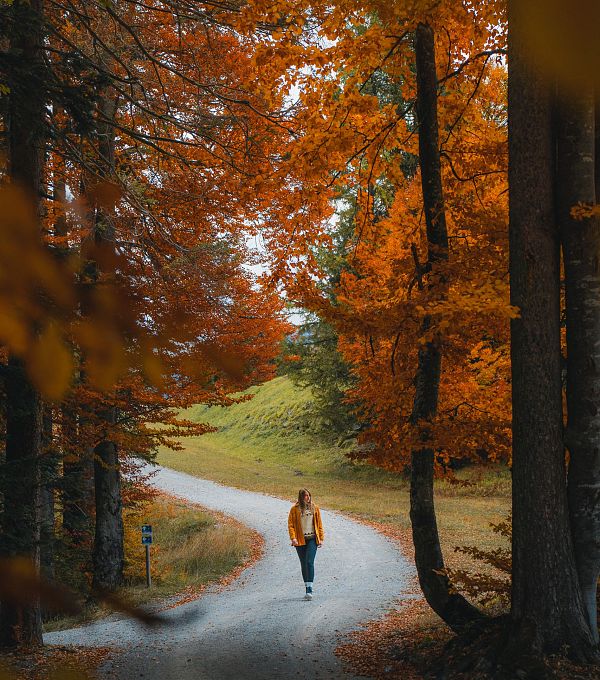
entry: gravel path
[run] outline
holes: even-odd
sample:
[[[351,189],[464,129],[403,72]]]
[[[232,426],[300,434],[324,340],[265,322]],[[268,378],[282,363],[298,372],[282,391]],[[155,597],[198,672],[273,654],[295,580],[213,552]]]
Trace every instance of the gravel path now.
[[[303,601],[304,589],[296,551],[290,547],[287,532],[287,516],[291,503],[277,498],[227,487],[168,469],[160,468],[153,483],[162,490],[233,516],[259,531],[265,538],[264,558],[242,574],[241,578],[223,590],[210,589],[199,599],[163,613],[170,625],[149,629],[129,619],[103,621],[79,628],[45,635],[46,642],[95,646],[115,645],[124,648],[124,652],[103,667],[103,677],[124,679],[169,680],[285,680],[289,678],[352,679],[333,652],[343,637],[361,623],[380,615],[393,606],[394,600],[407,591],[413,568],[390,541],[370,528],[336,513],[322,511],[326,542],[318,551],[315,566],[315,596],[312,602]]]

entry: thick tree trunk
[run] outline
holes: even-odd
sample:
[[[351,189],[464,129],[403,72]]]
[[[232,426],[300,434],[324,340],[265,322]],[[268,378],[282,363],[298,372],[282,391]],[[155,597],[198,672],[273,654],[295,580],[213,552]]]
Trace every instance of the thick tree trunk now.
[[[95,449],[94,469],[95,473],[96,525],[93,558],[93,586],[99,588],[113,590],[122,584],[124,564],[122,508],[120,470],[117,447],[113,441],[105,439]],[[104,415],[105,423],[114,425],[116,418],[116,409],[112,408]]]
[[[10,559],[24,558],[34,563],[35,567],[39,569],[39,556],[40,473],[39,460],[42,441],[42,403],[38,394],[27,379],[23,362],[10,356],[6,378],[7,422],[5,469],[2,481],[4,501],[2,523],[1,549],[2,557]],[[39,603],[26,603],[8,600],[0,604],[0,648],[21,644],[32,645],[42,644],[41,612]]]
[[[108,434],[95,448],[94,473],[95,477],[96,523],[93,557],[93,585],[98,588],[114,590],[122,584],[124,564],[124,542],[120,473],[117,447]],[[101,96],[99,106],[104,122],[98,124],[99,151],[100,161],[105,171],[100,175],[100,180],[111,181],[114,175],[115,153],[115,133],[110,121],[115,117],[117,103],[114,94],[111,98],[110,91]],[[97,244],[115,248],[115,231],[112,216],[106,206],[97,205],[95,213],[94,239]],[[105,422],[107,433],[116,424],[117,412],[115,406],[98,412],[99,420]],[[96,266],[96,278],[102,274],[114,277],[114,271],[102,271]]]
[[[512,392],[513,410],[513,579],[509,642],[505,657],[538,656],[568,650],[572,656],[582,661],[595,659],[596,649],[586,621],[575,565],[567,505],[565,459],[562,426],[560,327],[559,241],[554,214],[554,163],[551,88],[536,65],[526,61],[526,37],[519,31],[518,14],[520,0],[509,0],[509,150],[511,302],[520,309],[520,316],[511,323]]]
[[[595,203],[594,141],[594,89],[582,83],[577,91],[559,98],[557,109],[557,211],[561,233],[566,287],[567,351],[567,396],[568,420],[565,441],[570,454],[568,477],[569,507],[576,565],[590,628],[597,643],[598,639],[596,604],[597,581],[600,575],[600,220],[592,218],[580,220],[571,218],[570,209],[580,203],[590,205]]]
[[[42,440],[42,400],[28,379],[22,361],[15,357],[9,357],[6,385],[7,397],[6,432],[6,469],[4,493],[2,555],[9,558],[20,557],[30,560],[39,569],[39,513],[40,475],[39,462]],[[11,181],[24,188],[40,215],[41,175],[44,129],[44,91],[42,49],[43,4],[41,0],[14,0],[10,10],[10,52],[13,56],[13,65],[9,71],[8,84],[10,90],[7,121],[8,168]],[[0,606],[0,646],[42,643],[41,617],[39,603],[27,604],[4,600]]]
[[[55,508],[54,495],[56,487],[58,463],[57,458],[52,448],[53,440],[52,430],[53,426],[52,409],[45,407],[43,414],[43,436],[41,472],[40,511],[40,555],[41,573],[46,579],[53,580],[55,575]]]
[[[425,426],[423,433],[424,448],[412,452],[411,470],[410,513],[416,565],[421,588],[430,606],[453,630],[460,632],[468,623],[481,618],[481,614],[459,594],[453,591],[448,578],[443,574],[444,562],[439,539],[433,494],[434,451],[426,445],[427,433]],[[428,260],[427,267],[430,271],[430,284],[443,290],[446,285],[443,275],[436,271],[436,264],[448,260],[448,239],[445,218],[439,149],[437,110],[437,84],[434,37],[432,27],[420,23],[416,30],[415,45],[417,76],[417,112],[419,128],[419,152],[423,198],[428,240]],[[422,424],[436,415],[438,403],[438,391],[441,372],[442,356],[439,338],[435,338],[420,349],[415,384],[415,394],[411,420],[415,425]],[[430,330],[432,320],[426,316],[422,325],[423,335]]]

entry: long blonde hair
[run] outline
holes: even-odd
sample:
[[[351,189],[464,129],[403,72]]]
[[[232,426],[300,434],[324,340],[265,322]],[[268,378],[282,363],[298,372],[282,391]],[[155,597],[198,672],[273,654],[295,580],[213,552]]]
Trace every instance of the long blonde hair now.
[[[305,488],[299,489],[298,498],[298,504],[301,510],[304,511],[308,508],[308,509],[312,510],[312,495],[310,491]],[[306,492],[309,496],[310,500],[308,504],[305,504],[304,499],[304,495]]]

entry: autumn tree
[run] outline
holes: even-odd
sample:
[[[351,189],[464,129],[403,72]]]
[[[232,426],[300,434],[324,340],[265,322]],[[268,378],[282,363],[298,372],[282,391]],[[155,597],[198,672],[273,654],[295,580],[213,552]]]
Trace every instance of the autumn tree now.
[[[143,8],[131,3],[54,3],[43,19],[50,32],[44,46],[46,80],[36,73],[35,88],[28,70],[39,65],[42,21],[22,21],[30,6],[18,3],[1,11],[20,20],[13,51],[34,50],[17,68],[9,59],[2,62],[9,86],[9,107],[27,101],[22,111],[37,111],[41,130],[52,130],[44,160],[31,118],[27,132],[9,116],[4,122],[27,148],[16,164],[36,158],[36,206],[45,203],[32,225],[43,215],[44,244],[39,237],[26,254],[38,269],[21,275],[29,297],[16,312],[12,300],[22,300],[23,291],[2,298],[13,324],[2,339],[23,365],[35,386],[52,400],[52,447],[62,454],[65,528],[80,529],[72,514],[89,510],[78,501],[85,496],[87,460],[95,463],[96,491],[96,586],[113,587],[120,581],[119,493],[120,467],[130,468],[131,456],[152,457],[158,445],[177,446],[177,437],[209,431],[206,425],[189,421],[178,412],[194,403],[232,404],[231,392],[272,376],[279,342],[288,328],[277,292],[266,288],[247,269],[254,259],[246,244],[248,236],[285,209],[283,191],[274,202],[266,195],[273,185],[255,180],[274,160],[276,121],[260,111],[243,90],[250,63],[249,49],[205,8],[179,14],[175,6],[165,12],[161,3]],[[12,496],[23,492],[33,510],[37,476],[17,465],[4,501],[5,529],[15,519],[24,537],[39,530],[38,518],[11,511]],[[3,604],[1,615],[11,641],[27,640],[27,628],[11,623],[10,604]],[[29,326],[41,327],[41,340],[30,349]],[[37,436],[31,422],[18,436]],[[23,442],[7,446],[7,461]],[[6,408],[21,404],[12,391]],[[18,342],[23,327],[28,343]],[[35,38],[26,32],[33,25]]]
[[[352,186],[357,197],[353,234],[347,245],[347,265],[335,288],[335,306],[315,286],[310,240],[304,268],[295,263],[286,283],[294,295],[338,329],[339,345],[357,383],[348,393],[369,415],[369,427],[360,433],[358,457],[397,471],[410,464],[413,478],[412,513],[419,577],[430,604],[457,631],[479,614],[454,592],[445,578],[433,503],[433,477],[452,456],[507,458],[509,441],[507,318],[515,312],[509,305],[506,272],[506,240],[499,225],[505,224],[505,167],[506,119],[502,104],[505,69],[493,59],[504,52],[501,8],[489,2],[483,10],[498,31],[488,32],[480,15],[442,3],[433,10],[424,4],[409,14],[404,6],[351,2],[330,11],[318,3],[307,3],[303,14],[297,3],[278,17],[283,25],[277,44],[265,46],[270,62],[257,55],[266,82],[278,65],[285,74],[293,63],[300,93],[294,120],[299,138],[290,144],[291,162],[303,165],[305,186],[317,185],[334,200],[339,187]],[[281,7],[257,2],[252,7],[275,23]],[[385,212],[374,211],[375,196],[387,194]],[[327,235],[326,213],[320,224]]]
[[[597,267],[600,229],[599,216],[589,210],[597,203],[595,170],[593,160],[597,152],[594,134],[595,120],[595,102],[593,82],[584,76],[561,86],[556,109],[556,184],[557,219],[560,230],[564,266],[565,290],[567,369],[567,422],[565,444],[569,452],[568,481],[569,507],[576,565],[590,629],[597,645],[599,641],[597,619],[597,583],[600,576],[600,506],[596,489],[600,481],[600,452],[597,445],[600,434],[600,422],[595,405],[600,394],[600,382],[598,374],[598,340],[600,336],[600,310],[596,309],[600,289],[600,276]],[[586,206],[581,217],[572,215],[578,206]]]
[[[116,424],[118,415],[116,405],[109,402],[97,410],[97,416],[103,423],[105,431],[93,449],[94,468],[95,526],[93,554],[93,587],[114,590],[122,584],[124,565],[124,535],[122,511],[121,478],[119,458],[117,446],[109,434]],[[115,174],[115,117],[119,99],[112,88],[106,88],[98,96],[98,113],[100,120],[95,127],[98,140],[98,155],[102,169],[95,181],[112,182]],[[109,207],[95,202],[92,227],[90,236],[96,249],[104,255],[105,261],[114,260],[116,245],[114,217]],[[86,261],[84,274],[87,285],[102,285],[101,277],[114,278],[115,272],[111,267],[103,269],[96,260]]]
[[[5,126],[7,138],[8,176],[12,184],[24,191],[30,204],[30,214],[26,216],[31,232],[22,239],[36,239],[35,224],[41,213],[41,203],[44,138],[45,73],[42,48],[44,14],[41,0],[26,2],[16,1],[0,8],[8,42],[8,54],[12,55],[13,62],[7,72],[6,86],[9,92]],[[4,371],[6,395],[6,442],[3,481],[2,536],[1,549],[3,558],[24,558],[39,567],[39,531],[40,458],[43,434],[43,406],[41,396],[28,377],[23,358],[10,353]],[[39,604],[36,600],[27,604],[4,600],[0,606],[0,647],[21,643],[36,645],[42,642],[41,618]],[[39,329],[30,330],[35,337]]]
[[[420,429],[424,447],[412,451],[411,470],[410,513],[417,570],[421,587],[429,604],[446,623],[459,632],[467,625],[481,616],[459,593],[454,592],[444,571],[444,563],[438,532],[433,493],[435,451],[428,446],[427,421],[435,416],[438,406],[438,394],[442,361],[441,338],[435,330],[419,350],[411,422]],[[415,29],[416,86],[417,91],[416,108],[419,142],[419,159],[427,238],[427,259],[423,269],[427,276],[427,286],[440,288],[439,296],[445,298],[446,274],[441,266],[448,260],[448,234],[446,223],[439,150],[439,135],[437,113],[437,82],[434,33],[430,25],[420,22]],[[422,319],[421,333],[426,339],[431,331],[432,319],[428,314]]]
[[[296,75],[301,92],[294,120],[299,132],[289,151],[294,163],[303,164],[305,183],[318,185],[333,198],[336,182],[354,183],[359,189],[351,266],[339,282],[335,310],[319,292],[309,248],[304,268],[295,263],[287,284],[306,305],[337,326],[341,346],[359,382],[352,394],[371,407],[372,428],[360,438],[367,447],[363,457],[395,470],[406,464],[407,452],[422,450],[422,435],[427,436],[437,470],[454,451],[509,459],[509,387],[512,382],[515,533],[513,600],[507,659],[537,658],[566,645],[578,660],[595,660],[595,591],[597,575],[596,495],[584,480],[595,477],[595,372],[589,369],[596,351],[595,276],[596,231],[593,118],[598,116],[590,96],[594,74],[575,35],[588,36],[594,10],[570,13],[559,3],[512,3],[511,8],[511,95],[507,111],[505,102],[506,72],[502,59],[493,66],[493,55],[505,54],[503,3],[480,3],[476,11],[460,3],[412,4],[350,3],[334,8],[316,2],[287,7],[257,0],[249,9],[282,24],[276,41],[257,56],[266,82],[274,83],[273,72]],[[428,102],[427,113],[438,107],[440,138],[429,157],[440,154],[438,188],[444,187],[447,244],[429,260],[432,201],[426,195],[436,174],[427,169],[427,155],[414,147],[425,138],[418,110],[419,67],[409,47],[419,24],[430,26],[441,48],[432,73],[438,73],[437,96]],[[567,399],[569,412],[566,443],[563,438],[560,373],[559,222],[561,226],[567,294]],[[388,181],[395,187],[388,220],[371,220],[371,186]],[[510,216],[512,303],[507,297],[506,120],[511,121]],[[391,78],[407,92],[402,101],[370,99],[367,86],[375,74]],[[415,427],[414,398],[428,386],[427,418]],[[400,151],[419,160],[418,174],[408,174],[396,160]],[[507,320],[512,317],[512,376],[508,375]],[[569,52],[548,48],[561,42],[561,26],[568,26]],[[559,94],[554,129],[550,98],[557,82]],[[432,222],[443,221],[440,189]],[[569,450],[569,502],[566,493],[565,442]],[[429,350],[430,375],[421,370]],[[585,587],[587,623],[579,583]],[[447,371],[436,368],[443,353]],[[410,385],[418,363],[417,385]],[[530,61],[536,50],[544,56]]]

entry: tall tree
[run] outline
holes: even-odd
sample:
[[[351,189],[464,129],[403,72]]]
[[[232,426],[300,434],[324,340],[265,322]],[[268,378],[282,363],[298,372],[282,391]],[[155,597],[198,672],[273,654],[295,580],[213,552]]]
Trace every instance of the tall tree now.
[[[0,9],[9,28],[9,51],[11,62],[8,72],[9,99],[6,125],[8,146],[8,173],[12,182],[23,189],[32,207],[32,220],[37,222],[41,215],[42,162],[45,130],[44,120],[45,88],[43,55],[42,51],[44,12],[42,0],[17,0]],[[2,556],[10,558],[23,557],[39,568],[40,458],[43,433],[43,406],[41,398],[27,376],[23,360],[11,354],[8,361],[6,376],[6,446],[5,473],[3,477]],[[40,605],[34,600],[28,604],[4,600],[0,606],[0,646],[19,644],[40,644],[42,640]],[[33,328],[29,330],[34,335],[40,330]]]
[[[563,252],[566,297],[567,351],[567,404],[568,416],[565,440],[570,456],[568,471],[568,497],[576,565],[590,629],[597,644],[598,637],[596,594],[600,568],[600,419],[600,240],[600,218],[594,214],[574,217],[571,211],[578,206],[588,210],[596,203],[594,157],[595,106],[593,84],[576,79],[566,91],[562,87],[557,103],[557,125],[556,200]]]
[[[246,245],[247,233],[278,214],[268,193],[272,186],[259,180],[276,157],[275,123],[246,88],[252,77],[251,46],[203,8],[179,5],[89,2],[59,2],[44,10],[41,2],[2,3],[1,56],[3,141],[9,141],[10,178],[28,189],[36,220],[49,226],[21,251],[28,253],[14,275],[19,295],[11,295],[7,248],[1,248],[2,306],[10,310],[12,326],[2,337],[11,354],[5,385],[10,396],[7,461],[2,467],[4,555],[29,555],[36,564],[39,476],[37,464],[41,442],[41,400],[22,367],[42,393],[62,402],[55,409],[56,423],[51,432],[64,458],[63,529],[84,529],[74,518],[90,520],[86,451],[95,449],[98,508],[95,558],[98,586],[115,587],[121,579],[119,466],[127,455],[152,456],[158,445],[176,446],[175,437],[206,432],[209,426],[179,418],[178,410],[199,402],[231,404],[228,394],[271,375],[279,342],[286,329],[280,299],[245,268],[252,258]],[[87,286],[73,275],[74,258],[54,257],[48,245],[73,251],[82,240],[85,199],[78,184],[82,173],[99,179],[96,196],[89,196],[93,209],[93,245],[88,259],[98,265],[98,279]],[[10,641],[32,639],[29,609],[2,602],[2,624]],[[46,182],[55,184],[57,205],[69,198],[69,232],[54,228],[56,209],[41,178],[45,160]],[[122,107],[110,112],[96,95],[103,89],[118,94]],[[44,117],[51,115],[52,132],[46,156],[42,158]],[[84,356],[86,380],[72,384],[73,369]],[[104,188],[119,207],[107,214]],[[2,240],[18,250],[22,242],[17,238]],[[88,561],[85,539],[77,551]],[[118,285],[102,285],[114,275]],[[42,42],[42,25],[50,35]]]
[[[123,526],[120,465],[117,443],[110,437],[117,420],[117,406],[108,399],[106,404],[97,409],[96,415],[102,424],[101,439],[94,449],[95,528],[93,554],[93,585],[98,588],[113,590],[122,585],[124,564],[124,531]],[[115,117],[118,105],[118,97],[111,88],[107,88],[99,95],[97,128],[99,165],[101,169],[94,181],[108,185],[115,180]],[[105,262],[113,262],[116,252],[114,219],[105,201],[96,201],[91,235],[96,251],[103,254]],[[89,285],[115,285],[114,263],[108,270],[95,261],[90,261],[85,269]],[[102,194],[96,186],[95,195]]]
[[[305,17],[298,17],[298,2],[289,18],[272,2],[256,0],[250,4],[283,23],[278,47],[264,48],[269,57],[265,80],[280,68],[285,73],[291,62],[301,74],[300,99],[294,123],[301,128],[289,152],[294,164],[303,163],[303,182],[327,189],[350,185],[356,193],[355,232],[347,250],[348,268],[340,275],[335,307],[311,285],[311,240],[304,232],[307,276],[297,276],[298,262],[294,260],[288,287],[311,309],[334,324],[340,335],[340,347],[358,383],[349,394],[369,412],[369,427],[360,433],[359,444],[365,446],[355,455],[390,469],[401,470],[412,461],[412,515],[419,577],[430,604],[457,630],[480,615],[452,589],[442,571],[444,565],[436,523],[433,490],[433,476],[452,455],[476,457],[478,448],[497,458],[507,457],[509,438],[507,319],[514,312],[509,306],[506,273],[505,202],[506,119],[503,104],[504,68],[492,66],[493,56],[504,51],[503,18],[499,3],[484,3],[476,15],[460,3],[418,3],[350,2],[341,7],[307,1]],[[387,193],[386,213],[376,216],[372,208],[374,195]],[[492,34],[481,29],[485,16],[500,29]],[[445,49],[436,64],[435,30]],[[310,41],[316,24],[319,28],[316,45]],[[318,43],[321,37],[330,38],[331,46]],[[451,197],[446,203],[441,178]]]
[[[509,653],[513,662],[524,656],[538,657],[568,648],[573,657],[585,662],[595,658],[595,645],[586,619],[574,560],[567,502],[565,456],[563,441],[560,338],[559,236],[554,210],[554,141],[552,111],[552,85],[540,65],[531,59],[527,50],[527,36],[520,25],[519,0],[509,0],[509,198],[511,302],[520,309],[520,316],[511,323],[512,394],[513,406],[513,557],[511,623]]]
[[[455,631],[461,631],[465,625],[480,617],[480,613],[452,588],[444,569],[444,561],[439,538],[434,502],[433,482],[435,453],[429,444],[428,421],[436,415],[442,360],[441,337],[434,327],[431,316],[424,316],[420,333],[425,337],[434,336],[422,344],[418,354],[418,366],[415,378],[415,391],[411,420],[420,430],[424,446],[412,452],[411,461],[410,512],[416,565],[420,584],[427,601],[435,612]],[[443,300],[448,281],[443,266],[448,259],[448,240],[441,173],[437,108],[438,86],[436,68],[434,32],[430,24],[418,23],[415,33],[415,50],[417,95],[416,106],[419,142],[419,160],[427,238],[427,259],[425,270],[428,274],[427,286],[437,289],[437,298]]]

